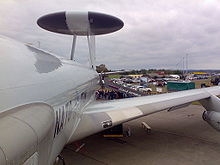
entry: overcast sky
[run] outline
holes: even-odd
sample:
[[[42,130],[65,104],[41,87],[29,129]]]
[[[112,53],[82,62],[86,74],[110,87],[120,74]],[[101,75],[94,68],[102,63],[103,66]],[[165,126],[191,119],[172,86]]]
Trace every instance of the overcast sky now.
[[[137,69],[162,68],[181,69],[183,62],[183,58],[188,54],[189,68],[194,69],[220,69],[220,13],[220,0],[77,0],[0,0],[0,34],[8,36],[25,43],[32,43],[36,45],[40,41],[41,48],[54,53],[60,56],[69,57],[71,44],[71,36],[48,32],[38,27],[35,21],[42,15],[54,12],[63,11],[92,11],[110,14],[120,18],[125,24],[121,30],[111,34],[96,37],[97,64],[105,63],[109,69]],[[88,57],[88,49],[87,42],[85,37],[77,38],[76,59],[82,62],[86,62]]]

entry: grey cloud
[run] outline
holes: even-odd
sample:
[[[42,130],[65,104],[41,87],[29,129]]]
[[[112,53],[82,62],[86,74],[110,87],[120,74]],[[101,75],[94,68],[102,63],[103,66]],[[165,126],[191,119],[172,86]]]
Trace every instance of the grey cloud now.
[[[69,58],[71,43],[71,36],[60,35],[48,32],[39,28],[36,24],[37,17],[52,12],[70,10],[97,11],[115,15],[123,20],[125,24],[124,28],[118,32],[111,34],[97,37],[97,63],[104,63],[110,68],[123,68],[127,69],[132,68],[175,68],[180,59],[187,53],[189,54],[189,67],[196,69],[220,69],[218,60],[220,48],[219,42],[220,38],[220,24],[218,20],[220,15],[220,2],[216,0],[198,0],[194,1],[190,0],[140,0],[136,1],[126,0],[111,0],[107,1],[95,0],[83,0],[79,1],[65,0],[26,0],[18,1],[9,0],[8,3],[4,2],[0,2],[0,13],[3,17],[0,21],[0,33],[24,42],[30,42],[34,43],[41,42],[41,47],[54,53]],[[77,43],[76,58],[82,62],[87,62],[88,47],[85,38],[80,38]]]

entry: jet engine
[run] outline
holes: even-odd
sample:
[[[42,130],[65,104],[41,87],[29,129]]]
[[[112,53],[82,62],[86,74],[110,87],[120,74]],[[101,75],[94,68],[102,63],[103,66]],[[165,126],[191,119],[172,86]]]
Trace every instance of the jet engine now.
[[[207,122],[214,128],[219,131],[220,131],[220,100],[217,96],[211,95],[210,97],[206,99],[200,100],[200,102],[202,105],[207,111],[204,111],[203,116],[202,114],[203,119]]]
[[[219,131],[220,131],[220,112],[210,111],[204,111],[202,117],[204,118],[202,119],[209,123],[212,127]]]

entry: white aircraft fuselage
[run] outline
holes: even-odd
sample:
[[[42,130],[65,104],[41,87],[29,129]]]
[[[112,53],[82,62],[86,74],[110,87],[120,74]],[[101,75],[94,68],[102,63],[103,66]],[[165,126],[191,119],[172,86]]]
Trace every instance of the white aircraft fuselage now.
[[[40,50],[4,37],[0,37],[0,50],[1,54],[0,59],[1,74],[0,89],[0,95],[1,101],[0,108],[0,112],[8,111],[14,107],[32,103],[45,103],[53,108],[54,112],[53,140],[50,158],[48,158],[50,165],[54,162],[55,158],[61,151],[65,144],[73,141],[72,137],[77,137],[74,134],[74,130],[79,122],[80,116],[87,105],[95,99],[95,91],[99,82],[99,76],[96,71],[77,63],[73,61],[62,59]]]

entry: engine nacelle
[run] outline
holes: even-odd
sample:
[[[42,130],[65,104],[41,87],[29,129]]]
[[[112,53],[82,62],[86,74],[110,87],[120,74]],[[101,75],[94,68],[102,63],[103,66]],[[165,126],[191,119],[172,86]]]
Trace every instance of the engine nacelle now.
[[[209,123],[212,127],[219,131],[220,131],[220,112],[210,111],[204,111],[202,117],[204,118],[202,119]]]

